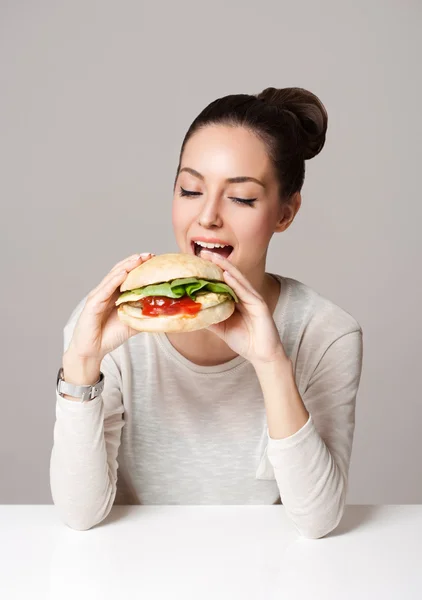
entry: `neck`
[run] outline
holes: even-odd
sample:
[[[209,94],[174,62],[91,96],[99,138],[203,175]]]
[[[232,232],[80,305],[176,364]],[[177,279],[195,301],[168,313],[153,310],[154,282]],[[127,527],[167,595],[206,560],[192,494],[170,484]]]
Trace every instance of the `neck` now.
[[[261,272],[251,274],[246,276],[248,280],[256,291],[265,299],[266,294],[268,291],[269,284],[269,280],[272,280],[271,276],[263,271],[259,271]]]

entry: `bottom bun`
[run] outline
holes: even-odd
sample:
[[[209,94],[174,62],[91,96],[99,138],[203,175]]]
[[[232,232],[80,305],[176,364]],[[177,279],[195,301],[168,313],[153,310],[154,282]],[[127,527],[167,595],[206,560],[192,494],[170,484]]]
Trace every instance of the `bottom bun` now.
[[[233,314],[235,307],[235,303],[231,299],[227,301],[207,309],[201,310],[194,316],[175,315],[150,317],[146,316],[135,317],[133,311],[138,310],[141,316],[141,310],[130,307],[125,304],[119,305],[117,311],[118,319],[132,328],[141,332],[187,332],[202,329],[225,320]]]

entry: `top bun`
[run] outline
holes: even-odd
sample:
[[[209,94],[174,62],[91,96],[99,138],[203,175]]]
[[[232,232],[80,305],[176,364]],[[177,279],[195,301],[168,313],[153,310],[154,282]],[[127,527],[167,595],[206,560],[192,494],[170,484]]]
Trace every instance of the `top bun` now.
[[[192,254],[176,253],[167,253],[153,257],[131,271],[120,287],[121,292],[127,291],[153,284],[161,283],[181,278],[195,277],[215,281],[220,281],[224,282],[223,272],[221,268],[216,264]]]

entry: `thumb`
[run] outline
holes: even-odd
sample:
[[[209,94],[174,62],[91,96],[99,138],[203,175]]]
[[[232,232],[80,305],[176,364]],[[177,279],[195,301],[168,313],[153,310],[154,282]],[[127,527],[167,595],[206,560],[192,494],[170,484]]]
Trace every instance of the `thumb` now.
[[[206,329],[210,331],[215,334],[222,339],[224,339],[225,327],[224,321],[219,323],[210,325]]]

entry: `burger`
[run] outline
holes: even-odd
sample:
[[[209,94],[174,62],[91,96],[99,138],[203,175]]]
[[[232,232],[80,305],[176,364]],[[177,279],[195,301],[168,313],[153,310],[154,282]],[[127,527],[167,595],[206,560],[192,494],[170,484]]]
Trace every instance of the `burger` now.
[[[131,271],[120,287],[120,295],[116,302],[118,317],[122,322],[139,331],[156,332],[184,332],[202,329],[225,320],[232,315],[238,298],[233,290],[224,281],[222,269],[214,263],[195,255],[179,253],[169,253],[153,257]]]

